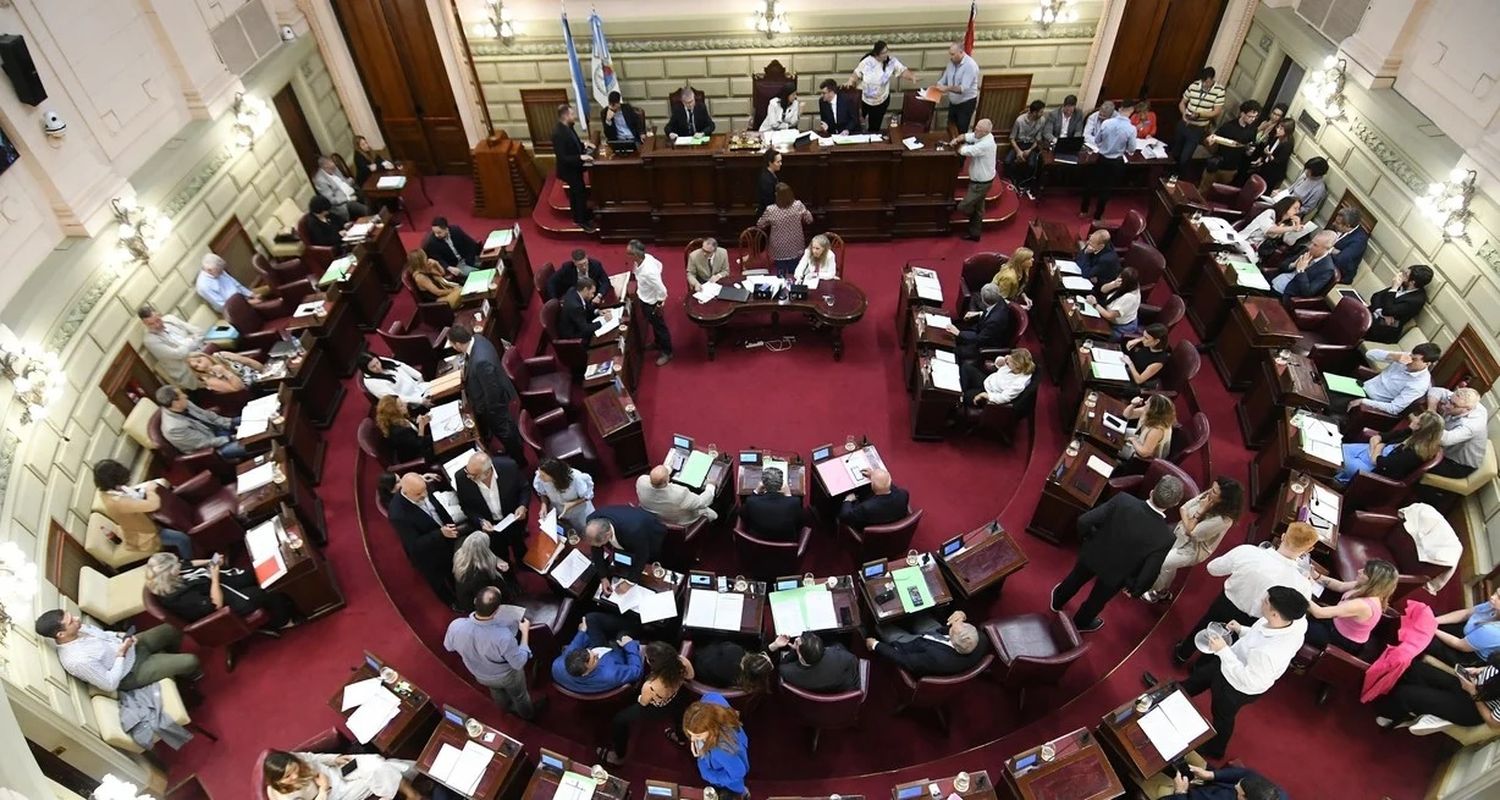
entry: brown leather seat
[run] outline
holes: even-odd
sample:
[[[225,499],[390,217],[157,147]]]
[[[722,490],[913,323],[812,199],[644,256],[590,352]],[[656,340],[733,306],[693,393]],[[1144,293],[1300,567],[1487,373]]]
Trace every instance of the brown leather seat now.
[[[192,478],[158,493],[162,505],[152,516],[161,525],[187,533],[193,541],[194,550],[199,553],[228,552],[243,546],[245,530],[238,518],[239,502],[235,490],[219,482],[211,472],[205,470]]]
[[[203,649],[223,648],[226,672],[233,672],[238,652],[249,637],[269,622],[270,616],[264,609],[258,609],[248,616],[240,616],[227,606],[222,606],[201,619],[190,622],[176,615],[161,604],[159,598],[148,589],[142,589],[144,607],[147,614],[179,630]]]
[[[1312,310],[1297,308],[1292,309],[1294,321],[1304,333],[1300,344],[1309,349],[1309,355],[1321,370],[1347,374],[1363,361],[1359,348],[1372,324],[1372,315],[1365,303],[1354,297],[1344,297],[1330,310]]]
[[[1082,640],[1070,617],[1066,613],[1049,611],[1004,617],[984,624],[982,628],[996,657],[998,677],[1004,687],[1018,692],[1018,707],[1024,707],[1026,688],[1037,685],[1056,685],[1071,665],[1088,651],[1090,645]]]
[[[1335,573],[1339,579],[1353,581],[1357,572],[1371,559],[1385,560],[1395,565],[1399,572],[1397,587],[1390,601],[1391,605],[1445,571],[1445,567],[1423,562],[1418,558],[1415,544],[1399,516],[1356,510],[1351,517],[1347,516],[1341,526],[1339,538],[1335,550]]]
[[[851,541],[859,564],[878,558],[891,559],[906,556],[924,512],[919,509],[915,511],[908,510],[907,516],[891,524],[866,526],[863,530],[839,522],[838,528],[840,539]]]
[[[519,433],[526,445],[537,453],[538,459],[556,458],[575,468],[596,475],[599,470],[599,462],[586,430],[580,424],[568,422],[564,409],[559,408],[534,417],[527,409],[522,409],[519,418]]]
[[[1110,233],[1111,245],[1120,257],[1124,257],[1130,247],[1145,231],[1146,223],[1144,216],[1138,211],[1134,209],[1129,209],[1122,220],[1100,220],[1091,224],[1089,232],[1104,230]]]
[[[816,752],[823,730],[843,730],[857,727],[860,720],[860,711],[869,694],[871,663],[867,658],[858,658],[859,686],[846,692],[827,694],[814,692],[783,682],[780,688],[786,693],[785,704],[800,721],[812,730],[811,752]]]
[[[811,538],[812,530],[810,526],[802,528],[797,541],[775,541],[759,538],[744,529],[742,520],[737,519],[733,531],[734,538],[742,569],[749,575],[758,578],[769,578],[774,576],[801,572],[801,562]]]
[[[968,685],[989,670],[996,660],[996,655],[992,652],[985,655],[980,662],[965,672],[949,676],[926,676],[918,678],[902,667],[897,669],[904,688],[898,712],[911,708],[931,709],[936,716],[942,729],[946,733],[948,726],[946,707],[968,693]]]
[[[392,321],[387,330],[377,330],[378,336],[391,352],[392,357],[415,368],[426,377],[431,377],[436,365],[442,360],[443,352],[441,345],[446,341],[449,331],[447,327],[431,331],[409,331],[405,323],[398,319]]]
[[[524,358],[518,348],[511,347],[502,355],[502,367],[518,391],[522,405],[533,414],[542,414],[556,408],[566,408],[571,406],[573,397],[571,376],[566,372],[556,356],[551,354],[529,358]]]
[[[1260,175],[1251,175],[1241,188],[1229,184],[1213,183],[1204,195],[1209,207],[1209,214],[1231,220],[1246,216],[1259,197],[1266,193],[1266,181]]]

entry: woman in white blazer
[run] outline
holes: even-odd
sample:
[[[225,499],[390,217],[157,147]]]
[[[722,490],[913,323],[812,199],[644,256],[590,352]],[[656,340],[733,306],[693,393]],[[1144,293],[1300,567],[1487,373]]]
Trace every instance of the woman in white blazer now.
[[[798,129],[801,111],[796,85],[789,83],[768,102],[767,115],[758,129],[762,132]]]

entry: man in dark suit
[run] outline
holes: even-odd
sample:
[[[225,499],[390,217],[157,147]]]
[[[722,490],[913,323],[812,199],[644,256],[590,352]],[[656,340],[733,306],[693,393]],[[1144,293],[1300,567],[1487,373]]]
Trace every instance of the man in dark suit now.
[[[445,269],[456,277],[461,277],[476,268],[481,250],[480,244],[459,226],[451,225],[445,217],[439,216],[432,220],[430,233],[423,239],[422,248],[428,257],[439,262]]]
[[[461,509],[468,521],[490,535],[492,550],[515,566],[519,565],[526,552],[525,539],[525,520],[532,493],[530,482],[524,479],[518,464],[511,458],[501,455],[491,456],[479,450],[471,455],[464,469],[455,474],[455,489]]]
[[[1419,264],[1400,271],[1393,280],[1391,287],[1375,293],[1368,304],[1373,318],[1372,325],[1365,338],[1369,341],[1390,344],[1398,342],[1407,324],[1424,308],[1427,298],[1426,287],[1433,279],[1433,271],[1430,266]]]
[[[420,474],[408,473],[400,478],[399,491],[393,495],[388,508],[389,520],[396,531],[409,560],[443,602],[451,607],[455,604],[452,565],[455,542],[462,532],[453,522],[446,509],[429,492],[426,480]]]
[[[839,522],[857,530],[874,525],[893,524],[909,515],[909,492],[893,485],[890,473],[884,469],[865,469],[865,473],[869,480],[869,495],[861,499],[857,493],[852,492],[844,496],[838,516]]]
[[[624,552],[630,556],[632,564],[624,571],[627,577],[636,578],[647,564],[659,558],[667,531],[665,525],[652,513],[636,506],[626,505],[610,505],[601,507],[588,517],[585,527],[585,535],[592,546],[590,557],[597,571],[602,575],[609,575],[611,561],[609,553]]]
[[[1275,276],[1271,281],[1272,288],[1285,297],[1318,297],[1338,278],[1331,251],[1338,234],[1331,230],[1323,230],[1315,234],[1306,251],[1291,261],[1281,274]]]
[[[620,92],[612,91],[608,97],[608,103],[600,112],[603,134],[606,140],[612,142],[626,141],[637,142],[644,136],[643,116],[629,103],[623,103]]]
[[[548,298],[562,298],[575,284],[580,276],[585,274],[593,280],[597,289],[602,291],[607,295],[611,285],[608,276],[599,260],[590,257],[583,248],[575,248],[571,253],[569,262],[561,265],[553,274],[547,285]]]
[[[597,292],[594,281],[588,278],[582,278],[562,297],[558,320],[558,338],[563,339],[581,339],[584,350],[588,348],[595,330],[595,312],[593,301]]]
[[[1091,592],[1074,616],[1075,625],[1080,632],[1097,631],[1104,625],[1099,613],[1111,598],[1123,588],[1136,597],[1150,589],[1160,572],[1161,565],[1176,540],[1164,516],[1167,510],[1177,507],[1183,501],[1184,485],[1177,477],[1168,475],[1159,480],[1146,501],[1123,492],[1079,517],[1077,527],[1081,542],[1080,552],[1070,573],[1051,590],[1051,608],[1058,612],[1091,578],[1094,582]]]
[[[484,439],[495,438],[500,441],[508,455],[523,467],[526,463],[524,447],[515,421],[511,414],[511,404],[518,396],[515,387],[503,370],[500,357],[493,344],[487,338],[476,335],[465,325],[455,325],[450,328],[448,342],[455,350],[464,355],[463,390],[467,403],[476,418],[480,434]]]
[[[876,626],[879,638],[870,637],[866,639],[867,648],[877,655],[891,660],[916,677],[956,675],[974,667],[985,657],[987,646],[975,626],[968,622],[964,611],[955,611],[947,618],[946,629],[927,613],[909,616],[899,625],[882,623]]]
[[[315,194],[309,202],[308,212],[303,218],[306,235],[305,245],[333,248],[336,254],[342,254],[345,248],[342,238],[343,225],[332,216],[332,203],[325,197]]]
[[[759,487],[741,502],[740,516],[748,532],[758,538],[780,542],[794,542],[798,540],[805,519],[802,499],[791,495],[780,468],[771,467],[763,470]]]
[[[825,136],[832,136],[836,134],[851,134],[859,131],[859,123],[857,112],[849,98],[839,95],[838,85],[833,79],[825,79],[820,85],[819,118],[817,125],[817,132]]]
[[[578,115],[571,105],[563,104],[558,107],[558,120],[551,135],[556,161],[557,178],[566,184],[572,218],[584,232],[592,234],[595,230],[592,220],[592,212],[588,209],[589,194],[584,177],[584,170],[593,163],[592,146],[581,139],[573,127]]]
[[[715,129],[715,124],[705,104],[698,104],[695,91],[690,87],[686,87],[679,92],[680,104],[672,108],[666,131],[671,140],[685,136],[689,137],[699,134],[712,134]]]
[[[1352,284],[1367,247],[1369,234],[1361,224],[1361,213],[1357,208],[1347,207],[1340,210],[1331,222],[1331,227],[1339,235],[1333,245],[1332,262],[1339,275],[1338,283]]]
[[[765,167],[758,176],[757,183],[757,206],[755,215],[758,220],[765,209],[774,204],[775,200],[776,188],[779,182],[779,172],[783,163],[782,154],[774,149],[768,149],[763,155]]]
[[[1096,230],[1091,234],[1075,257],[1075,262],[1079,267],[1081,276],[1092,281],[1098,287],[1115,280],[1119,275],[1121,268],[1121,262],[1112,245],[1110,234],[1103,230]]]
[[[962,322],[962,328],[950,324],[949,332],[956,337],[956,356],[961,361],[974,361],[980,359],[982,349],[1007,347],[1010,343],[1009,339],[1012,325],[1010,308],[995,283],[987,283],[981,289],[979,298],[984,310]]]
[[[843,693],[859,687],[859,659],[839,643],[826,644],[815,632],[804,632],[794,640],[782,635],[768,645],[768,650],[779,659],[778,671],[783,682],[807,691],[825,694]]]

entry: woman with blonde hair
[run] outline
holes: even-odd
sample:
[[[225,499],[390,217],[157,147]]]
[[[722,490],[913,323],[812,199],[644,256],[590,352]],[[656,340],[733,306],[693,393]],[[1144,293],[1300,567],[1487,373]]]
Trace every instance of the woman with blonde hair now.
[[[987,374],[973,362],[960,363],[960,377],[966,403],[974,406],[1009,403],[1021,394],[1034,378],[1036,362],[1027,348],[1016,348],[1008,353],[997,357],[994,362],[995,371]]]
[[[1176,422],[1176,408],[1172,401],[1164,395],[1152,395],[1145,399],[1137,395],[1123,411],[1125,419],[1140,420],[1138,430],[1126,437],[1126,446],[1133,449],[1133,455],[1140,458],[1163,458],[1170,452],[1173,426]]]
[[[995,275],[993,282],[1000,286],[1001,277],[1007,274],[1013,275],[1017,283],[1022,287],[1028,285],[1031,271],[1034,265],[1034,253],[1031,249],[1024,247],[1017,247]]]
[[[375,418],[376,425],[390,451],[393,462],[399,463],[432,456],[432,442],[428,428],[430,419],[428,414],[421,414],[413,419],[409,413],[407,403],[394,394],[380,398],[376,405]]]
[[[714,787],[722,799],[738,798],[747,794],[745,780],[749,767],[748,742],[739,715],[719,693],[707,693],[702,700],[689,706],[683,717],[682,728],[705,784]]]
[[[422,800],[423,796],[411,782],[418,775],[415,762],[367,754],[355,755],[339,755],[271,750],[262,761],[262,777],[266,790],[266,800],[366,800],[372,798],[391,800],[399,796],[404,800]]]
[[[212,558],[185,562],[172,552],[158,552],[148,559],[145,568],[145,587],[166,610],[188,622],[200,620],[226,606],[235,614],[243,618],[262,610],[267,611],[268,623],[256,632],[275,638],[277,629],[290,627],[297,614],[295,604],[284,594],[264,591],[253,574],[245,570],[222,566],[224,556],[217,554]]]
[[[827,235],[819,234],[813,237],[808,247],[803,253],[795,270],[794,283],[805,284],[809,279],[828,280],[837,279],[839,275],[835,256],[831,250],[831,244]]]
[[[1316,581],[1323,586],[1343,593],[1340,602],[1331,606],[1324,606],[1314,603],[1309,606],[1306,643],[1322,647],[1332,644],[1352,654],[1359,654],[1368,642],[1370,635],[1380,620],[1398,584],[1399,572],[1391,562],[1372,558],[1357,572],[1354,581],[1342,581],[1323,574]]]
[[[1426,411],[1414,416],[1411,424],[1407,429],[1372,436],[1367,443],[1356,442],[1343,445],[1343,467],[1335,477],[1340,484],[1346,486],[1361,472],[1368,472],[1395,480],[1404,480],[1442,450],[1441,439],[1445,429],[1444,417],[1432,411]]]
[[[235,353],[221,351],[213,353],[191,353],[186,358],[186,364],[203,387],[217,394],[228,394],[246,390],[254,386],[261,372],[265,370],[265,365],[257,360]]]
[[[757,226],[767,231],[768,251],[777,275],[783,277],[791,276],[804,252],[805,237],[804,226],[813,223],[813,217],[800,200],[796,199],[790,186],[784,183],[776,183],[774,197],[774,204],[766,208],[757,222]]]
[[[462,285],[449,279],[441,264],[428,256],[420,247],[409,252],[407,260],[407,269],[417,290],[418,302],[443,302],[456,309],[462,301]]]
[[[459,612],[468,613],[474,611],[474,601],[478,592],[485,587],[495,587],[501,591],[502,599],[508,599],[514,596],[514,590],[506,576],[512,565],[497,556],[492,547],[491,534],[484,531],[475,531],[463,538],[454,552],[453,563],[453,573],[456,589],[456,605]]]

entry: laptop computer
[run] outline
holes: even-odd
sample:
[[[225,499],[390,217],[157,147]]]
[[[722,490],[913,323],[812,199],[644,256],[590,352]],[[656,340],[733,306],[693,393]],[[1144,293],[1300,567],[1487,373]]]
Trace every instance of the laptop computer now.
[[[617,140],[611,139],[607,141],[614,153],[623,155],[634,154],[638,151],[639,141],[631,139],[629,140],[625,139]]]
[[[719,293],[718,298],[724,300],[735,302],[744,302],[750,298],[750,291],[744,287],[729,285],[723,285]]]
[[[1058,139],[1055,143],[1053,150],[1054,156],[1063,155],[1071,155],[1075,156],[1080,153],[1085,142],[1084,136],[1076,136],[1074,137],[1063,137]]]

